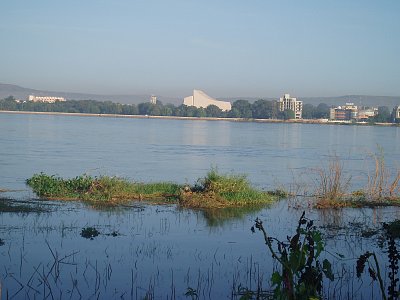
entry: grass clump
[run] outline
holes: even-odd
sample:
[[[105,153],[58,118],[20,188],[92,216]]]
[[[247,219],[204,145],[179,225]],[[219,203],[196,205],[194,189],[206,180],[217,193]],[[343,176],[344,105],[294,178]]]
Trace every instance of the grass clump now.
[[[149,199],[160,200],[173,198],[177,199],[180,191],[180,186],[173,183],[134,183],[122,178],[105,176],[96,177],[92,177],[88,175],[83,175],[70,179],[65,179],[52,175],[42,173],[34,175],[26,181],[28,184],[38,196],[50,199],[71,200],[82,200],[92,202],[97,202],[110,204],[117,203],[128,200],[140,200]]]
[[[346,203],[344,202],[350,182],[351,178],[345,178],[343,170],[343,165],[337,156],[333,156],[326,167],[319,168],[315,170],[317,174],[317,180],[316,188],[314,193],[317,199],[316,206],[320,208],[327,207],[339,207],[346,206]]]
[[[30,179],[29,178],[26,182],[34,191],[39,197],[44,197],[53,198],[60,197],[64,198],[77,199],[80,195],[88,190],[91,186],[93,182],[93,178],[87,175],[78,176],[72,179],[65,180],[61,178],[54,175],[47,175],[43,173],[33,175]]]
[[[316,169],[317,176],[315,194],[317,208],[328,208],[374,206],[400,205],[400,171],[398,168],[393,175],[385,164],[383,150],[379,147],[379,153],[370,156],[373,160],[375,166],[373,172],[368,172],[367,183],[363,189],[358,190],[348,193],[351,178],[344,175],[343,168],[343,163],[336,156],[331,159],[327,167]]]
[[[203,208],[209,208],[226,207],[252,205],[270,203],[279,198],[263,191],[258,190],[251,186],[245,175],[227,174],[220,174],[217,170],[213,168],[207,174],[204,178],[199,179],[196,185],[192,188],[184,191],[181,196],[181,204],[184,206]]]
[[[88,239],[92,240],[100,234],[100,232],[94,227],[86,227],[82,229],[81,234],[82,237]]]
[[[380,153],[372,155],[372,159],[374,160],[375,164],[375,168],[374,172],[368,172],[368,182],[366,187],[364,191],[366,198],[370,200],[383,201],[400,200],[400,170],[397,170],[395,175],[393,176],[386,166],[385,163],[383,149],[378,147]]]

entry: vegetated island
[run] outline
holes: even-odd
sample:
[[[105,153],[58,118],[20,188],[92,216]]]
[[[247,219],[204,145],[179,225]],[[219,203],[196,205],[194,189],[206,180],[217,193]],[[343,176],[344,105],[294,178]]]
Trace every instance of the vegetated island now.
[[[96,205],[117,205],[134,200],[146,200],[159,203],[179,203],[182,207],[199,208],[214,208],[237,207],[272,203],[287,194],[279,191],[268,192],[256,189],[250,184],[245,175],[221,174],[215,169],[211,169],[204,178],[201,178],[192,186],[166,182],[145,183],[131,182],[123,178],[104,176],[94,177],[87,175],[83,175],[70,179],[65,179],[52,175],[42,173],[33,175],[26,182],[40,198],[56,200],[81,200]]]
[[[33,175],[26,182],[40,198],[62,200],[81,200],[97,205],[119,205],[134,200],[146,200],[159,203],[177,203],[183,207],[198,208],[214,208],[241,207],[255,205],[270,204],[282,198],[301,198],[304,205],[305,195],[295,195],[289,192],[280,190],[270,191],[265,191],[254,188],[247,179],[246,175],[228,174],[221,174],[213,167],[203,178],[199,178],[193,186],[167,182],[144,183],[138,182],[131,182],[123,178],[104,176],[94,177],[87,175],[83,175],[68,179],[42,173]],[[349,192],[350,180],[343,175],[343,165],[338,158],[332,158],[328,165],[315,170],[316,179],[315,189],[311,195],[313,199],[312,206],[320,209],[329,208],[379,206],[400,206],[400,169],[392,177],[384,164],[383,152],[373,157],[375,161],[375,170],[373,174],[368,176],[367,186],[360,190]]]

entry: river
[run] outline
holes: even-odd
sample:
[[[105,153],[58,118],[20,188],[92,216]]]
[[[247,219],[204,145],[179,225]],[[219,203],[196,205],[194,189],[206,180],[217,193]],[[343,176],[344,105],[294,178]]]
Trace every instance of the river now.
[[[34,207],[33,212],[0,212],[0,266],[1,299],[13,296],[17,299],[31,298],[142,299],[147,295],[159,299],[185,298],[185,292],[195,291],[201,299],[235,298],[239,285],[255,290],[259,281],[267,288],[273,264],[261,235],[250,231],[256,217],[265,221],[271,235],[284,239],[293,232],[302,210],[292,208],[299,205],[291,201],[282,201],[271,207],[255,210],[196,211],[180,208],[175,205],[161,206],[136,203],[113,210],[98,210],[81,203],[39,200],[25,184],[26,179],[39,172],[66,177],[74,177],[81,174],[118,176],[137,181],[170,181],[193,184],[213,167],[224,173],[244,173],[255,186],[262,189],[286,188],[291,189],[300,185],[311,189],[315,178],[315,170],[324,166],[335,156],[341,161],[346,176],[351,177],[352,190],[360,188],[365,184],[368,173],[373,171],[374,162],[370,155],[383,153],[386,165],[393,173],[400,160],[400,127],[357,126],[186,120],[140,119],[45,115],[0,114],[0,189],[11,190],[0,194],[6,200]],[[306,208],[307,216],[315,220],[327,236],[332,237],[327,243],[332,252],[341,252],[351,260],[351,264],[323,254],[338,263],[339,269],[348,272],[334,283],[326,283],[325,296],[346,299],[349,294],[356,298],[379,298],[377,286],[356,281],[352,266],[357,256],[369,247],[374,251],[381,251],[374,239],[363,239],[361,231],[367,228],[378,228],[381,222],[398,218],[399,211],[393,208],[373,209],[348,209],[339,211],[319,211]],[[92,239],[82,238],[82,230],[89,227],[96,228],[100,234]]]

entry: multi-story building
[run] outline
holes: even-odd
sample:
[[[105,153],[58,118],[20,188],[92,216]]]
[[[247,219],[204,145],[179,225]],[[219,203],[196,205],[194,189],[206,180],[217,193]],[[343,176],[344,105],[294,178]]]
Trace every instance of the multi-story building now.
[[[280,111],[291,110],[295,113],[295,119],[301,119],[302,117],[302,112],[303,102],[298,100],[295,98],[291,98],[289,94],[284,94],[284,96],[280,98],[278,102],[278,106]]]
[[[151,95],[150,99],[150,103],[155,104],[157,104],[157,96],[153,95]]]
[[[346,103],[346,105],[335,107],[330,109],[330,120],[349,121],[357,118],[358,110],[357,106],[356,106],[352,103]]]
[[[223,111],[227,111],[231,110],[231,103],[226,101],[220,101],[212,98],[207,95],[202,91],[198,90],[194,90],[192,96],[185,97],[183,103],[185,105],[190,106],[194,106],[198,108],[202,107],[205,108],[210,105],[214,105],[218,107]]]
[[[393,119],[396,120],[398,120],[396,119],[400,120],[400,105],[398,106],[393,108]]]
[[[59,97],[43,96],[39,96],[29,95],[28,100],[29,101],[38,102],[53,103],[58,102],[56,101],[62,102],[66,101],[64,97]]]
[[[359,109],[357,113],[357,120],[360,121],[365,121],[369,119],[370,118],[375,117],[378,113],[378,109],[373,107],[368,108],[364,107],[363,107]]]

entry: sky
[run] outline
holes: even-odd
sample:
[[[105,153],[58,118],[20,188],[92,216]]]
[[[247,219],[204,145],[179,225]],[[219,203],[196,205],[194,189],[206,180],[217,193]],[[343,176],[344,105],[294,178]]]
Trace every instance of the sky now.
[[[278,97],[284,93],[300,97],[335,96],[355,94],[370,95],[400,96],[400,0],[306,0],[302,1],[236,0],[57,0],[2,0],[0,4],[0,83],[16,84],[24,87],[44,90],[104,94],[152,94],[173,97],[183,97],[191,94],[193,89],[200,89],[213,97]]]

